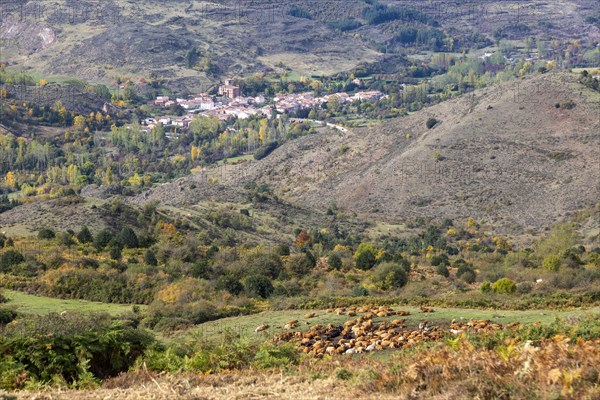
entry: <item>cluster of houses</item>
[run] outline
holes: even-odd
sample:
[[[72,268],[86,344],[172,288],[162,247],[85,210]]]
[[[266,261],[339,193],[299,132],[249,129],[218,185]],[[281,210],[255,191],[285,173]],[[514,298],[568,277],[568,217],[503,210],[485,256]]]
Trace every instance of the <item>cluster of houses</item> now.
[[[279,94],[273,99],[275,103],[275,108],[278,112],[285,113],[294,112],[300,109],[303,109],[319,107],[324,103],[328,102],[333,97],[338,97],[341,103],[347,103],[357,101],[369,101],[380,100],[386,96],[380,91],[368,91],[366,92],[359,92],[351,96],[345,92],[326,95],[321,97],[315,96],[310,92],[295,94]]]
[[[154,105],[163,108],[169,108],[174,105],[179,105],[189,113],[180,117],[163,116],[154,118],[148,118],[142,121],[142,130],[149,131],[158,125],[187,128],[192,120],[195,113],[205,116],[215,116],[221,120],[226,120],[232,117],[240,119],[246,119],[254,115],[261,114],[271,119],[273,110],[283,113],[291,113],[303,109],[315,108],[328,101],[334,96],[338,97],[342,103],[357,101],[367,101],[378,100],[385,97],[383,93],[379,91],[358,92],[352,96],[346,93],[338,93],[319,97],[310,92],[295,94],[282,93],[275,96],[272,105],[267,105],[267,100],[261,95],[254,97],[243,97],[239,87],[234,85],[231,80],[226,80],[224,85],[219,86],[218,92],[220,97],[218,102],[206,93],[192,96],[188,99],[177,98],[172,99],[167,96],[159,96],[153,101]]]

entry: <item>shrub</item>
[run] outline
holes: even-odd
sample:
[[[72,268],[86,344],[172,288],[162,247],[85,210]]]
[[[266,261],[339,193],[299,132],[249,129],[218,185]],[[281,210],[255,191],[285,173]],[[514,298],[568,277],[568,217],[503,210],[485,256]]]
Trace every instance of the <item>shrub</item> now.
[[[432,266],[438,266],[442,265],[446,266],[450,265],[448,258],[445,254],[441,255],[434,255],[432,258],[431,256],[431,261],[430,261]]]
[[[335,253],[331,253],[328,258],[328,264],[331,269],[340,270],[342,266],[342,261],[340,257]]]
[[[438,122],[437,118],[431,117],[426,121],[426,126],[428,129],[432,129]]]
[[[5,325],[11,322],[16,319],[17,315],[17,313],[15,310],[7,308],[0,308],[0,326]]]
[[[575,103],[573,100],[569,99],[560,103],[560,108],[566,109],[569,110],[574,108],[576,104]]]
[[[559,270],[560,266],[560,260],[558,256],[554,255],[550,255],[543,259],[542,265],[543,269],[547,270],[548,271],[555,272]]]
[[[302,253],[300,254],[294,254],[290,256],[287,262],[287,268],[291,274],[301,277],[307,274],[311,271],[313,267],[312,263],[307,254]]]
[[[113,320],[107,315],[99,314],[84,316],[77,313],[69,313],[63,316],[52,314],[41,317],[29,317],[17,324],[8,325],[0,338],[0,358],[10,357],[14,366],[19,365],[33,381],[48,383],[60,381],[72,384],[88,381],[92,378],[106,378],[127,370],[154,340],[152,336],[146,332],[131,327],[122,321]]]
[[[144,262],[148,265],[152,266],[156,266],[158,265],[158,261],[155,254],[151,249],[147,249],[144,255]]]
[[[480,289],[482,293],[488,293],[492,291],[492,283],[488,281],[484,281],[480,286]]]
[[[240,294],[244,289],[244,287],[238,278],[232,274],[225,274],[218,278],[216,286],[218,290],[226,290],[230,293],[234,295]]]
[[[74,244],[73,237],[73,235],[69,232],[59,232],[57,236],[59,243],[66,246],[70,246]]]
[[[43,228],[38,231],[38,239],[51,239],[55,237],[55,232],[51,229],[47,228]]]
[[[77,234],[77,238],[80,243],[89,243],[93,241],[93,237],[92,234],[87,226],[83,226],[79,233]]]
[[[476,280],[476,273],[472,270],[468,270],[461,275],[460,279],[461,279],[465,282],[471,284],[475,282]]]
[[[409,280],[406,272],[402,266],[394,263],[382,263],[373,270],[371,274],[371,278],[375,286],[379,289],[385,291],[405,286]]]
[[[456,276],[466,282],[471,283],[475,282],[476,278],[476,274],[471,264],[466,263],[461,258],[455,262],[455,266],[458,266],[458,270]]]
[[[112,239],[113,238],[113,234],[108,230],[107,229],[103,229],[97,233],[94,239],[94,244],[98,249],[102,249],[105,248]]]
[[[364,286],[360,285],[357,285],[352,289],[351,296],[356,297],[360,297],[369,296],[370,293],[369,292]]]
[[[277,344],[269,343],[265,343],[260,346],[253,359],[253,365],[258,368],[263,368],[286,367],[293,364],[297,364],[299,356],[298,352],[294,345],[290,343],[283,343]]]
[[[9,272],[11,268],[25,261],[25,259],[21,253],[15,250],[8,250],[0,256],[0,272],[4,273]]]
[[[515,283],[511,280],[507,278],[501,278],[494,283],[492,287],[495,293],[513,293],[516,291],[517,287]]]
[[[437,274],[447,278],[450,274],[448,269],[445,264],[441,264],[437,266],[436,271]]]
[[[358,248],[354,255],[354,258],[356,263],[356,267],[363,270],[368,270],[372,268],[376,263],[376,252],[373,246],[369,244],[365,243],[361,243]]]
[[[289,256],[290,254],[290,249],[289,245],[282,243],[281,243],[276,246],[275,253],[280,256]]]
[[[118,236],[119,241],[127,248],[138,248],[139,246],[139,242],[138,238],[136,234],[132,229],[128,227],[124,227],[121,231]]]
[[[255,274],[246,278],[244,282],[244,287],[247,294],[251,296],[265,298],[269,297],[273,292],[274,288],[269,278],[263,275]]]

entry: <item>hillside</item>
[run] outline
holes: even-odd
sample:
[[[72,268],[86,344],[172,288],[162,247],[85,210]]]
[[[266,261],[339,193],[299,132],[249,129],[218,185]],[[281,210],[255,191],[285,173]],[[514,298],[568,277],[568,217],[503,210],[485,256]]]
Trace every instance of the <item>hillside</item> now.
[[[337,131],[305,137],[285,144],[265,159],[243,164],[243,176],[239,166],[230,166],[230,172],[221,175],[220,181],[233,188],[245,181],[255,180],[269,183],[278,195],[293,203],[325,210],[332,205],[377,220],[393,220],[398,217],[432,216],[440,219],[472,217],[486,221],[503,230],[538,229],[550,226],[574,210],[594,204],[598,200],[600,176],[597,157],[599,121],[597,112],[598,96],[576,82],[576,77],[569,74],[548,74],[477,91],[470,95],[425,109],[410,116],[343,133]],[[168,203],[178,202],[179,197],[170,184],[158,190],[168,195],[143,194]],[[430,130],[425,126],[429,117],[434,117],[440,122]],[[556,103],[575,102],[573,109],[556,108]]]
[[[563,1],[559,5],[541,1],[523,3],[518,1],[487,1],[474,7],[468,4],[423,3],[410,0],[399,5],[394,2],[381,2],[381,6],[400,7],[400,14],[390,18],[370,18],[368,10],[376,6],[362,0],[338,1],[299,1],[289,0],[275,3],[268,0],[241,2],[231,0],[191,2],[175,0],[164,1],[148,0],[142,3],[129,0],[111,0],[100,4],[59,0],[46,7],[33,1],[19,0],[6,4],[0,26],[0,37],[2,41],[2,60],[19,69],[30,70],[49,75],[71,76],[110,83],[122,75],[135,78],[157,76],[169,82],[169,86],[197,90],[225,75],[248,75],[268,68],[287,67],[301,74],[330,74],[351,69],[359,64],[379,60],[385,52],[409,52],[431,50],[428,46],[398,42],[398,35],[403,29],[414,28],[437,34],[435,50],[460,52],[487,47],[499,39],[521,40],[532,37],[548,40],[574,39],[597,40],[600,35],[597,19],[597,5],[587,0]],[[191,49],[198,49],[198,60],[190,65],[188,55]]]

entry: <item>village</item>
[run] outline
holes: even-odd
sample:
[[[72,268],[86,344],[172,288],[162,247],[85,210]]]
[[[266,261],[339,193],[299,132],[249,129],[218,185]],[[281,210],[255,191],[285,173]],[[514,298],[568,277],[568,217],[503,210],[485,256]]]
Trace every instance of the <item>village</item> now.
[[[370,91],[358,92],[353,95],[343,92],[319,96],[315,96],[312,92],[296,93],[280,93],[274,96],[270,101],[262,95],[251,97],[244,97],[239,86],[235,86],[232,79],[226,79],[223,84],[218,87],[218,96],[212,96],[207,93],[202,93],[185,98],[177,98],[173,99],[167,96],[158,96],[151,104],[156,107],[166,110],[174,106],[179,106],[187,112],[181,116],[158,116],[154,118],[147,118],[140,122],[143,130],[148,132],[158,125],[175,128],[188,128],[195,115],[216,117],[220,120],[237,119],[246,119],[255,115],[261,115],[271,119],[275,113],[284,114],[292,114],[303,109],[319,108],[333,97],[337,97],[341,103],[360,101],[375,101],[387,97],[381,91]]]

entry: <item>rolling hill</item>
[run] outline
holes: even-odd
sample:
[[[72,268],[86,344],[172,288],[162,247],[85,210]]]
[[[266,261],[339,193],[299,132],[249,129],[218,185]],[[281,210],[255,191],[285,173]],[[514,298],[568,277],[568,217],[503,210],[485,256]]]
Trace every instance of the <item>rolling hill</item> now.
[[[370,220],[392,221],[419,216],[430,216],[438,219],[474,217],[492,224],[501,231],[539,230],[551,226],[574,211],[595,204],[600,194],[600,169],[597,153],[599,143],[598,94],[579,84],[574,73],[540,75],[477,91],[459,98],[430,107],[406,117],[343,132],[335,130],[305,137],[286,143],[263,160],[246,162],[241,166],[226,166],[218,182],[234,192],[245,182],[253,180],[269,184],[278,195],[289,202],[324,211],[331,207],[355,213]],[[192,205],[208,192],[198,189],[199,195],[189,195],[177,188],[187,181],[199,181],[199,175],[192,176],[180,182],[167,184],[142,194],[135,202],[158,200],[165,204]],[[426,121],[433,117],[439,122],[431,129],[426,128]]]

